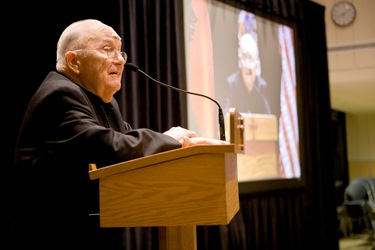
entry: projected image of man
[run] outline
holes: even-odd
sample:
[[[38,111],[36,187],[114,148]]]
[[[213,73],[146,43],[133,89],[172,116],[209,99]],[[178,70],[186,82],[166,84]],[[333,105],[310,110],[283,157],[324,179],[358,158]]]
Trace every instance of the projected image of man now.
[[[267,86],[267,82],[260,76],[260,63],[258,45],[254,38],[249,33],[245,33],[240,38],[238,52],[238,70],[232,74],[227,78],[228,86],[228,93],[225,105],[224,112],[226,112],[232,107],[236,107],[238,112],[253,113],[270,114],[271,112],[267,98],[262,91]]]

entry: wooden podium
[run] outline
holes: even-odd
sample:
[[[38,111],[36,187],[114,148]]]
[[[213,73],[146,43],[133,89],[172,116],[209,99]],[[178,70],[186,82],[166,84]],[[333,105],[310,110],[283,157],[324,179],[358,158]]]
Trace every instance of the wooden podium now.
[[[155,226],[159,228],[159,250],[186,250],[197,249],[196,230],[196,225],[227,225],[239,210],[239,204],[237,170],[237,155],[233,144],[228,145],[200,145],[168,151],[96,169],[95,164],[91,164],[89,174],[91,180],[99,178],[100,220],[101,227],[151,227]]]

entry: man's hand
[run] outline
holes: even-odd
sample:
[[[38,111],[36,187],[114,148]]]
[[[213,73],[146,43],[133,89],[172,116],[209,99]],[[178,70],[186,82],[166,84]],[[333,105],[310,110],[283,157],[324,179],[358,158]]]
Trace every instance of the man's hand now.
[[[224,145],[229,144],[229,142],[221,140],[213,139],[209,138],[197,137],[191,138],[187,137],[183,137],[180,141],[182,145],[183,148],[197,145]]]
[[[179,126],[175,127],[173,127],[167,131],[162,134],[164,134],[170,136],[178,141],[182,144],[182,147],[187,147],[197,145],[218,145],[229,144],[229,142],[221,140],[214,139],[201,137],[197,137],[197,135],[194,131],[183,128]]]
[[[167,131],[162,134],[164,134],[170,136],[178,141],[181,141],[185,137],[190,138],[197,137],[197,135],[194,131],[183,128],[179,126],[175,127],[173,127]]]

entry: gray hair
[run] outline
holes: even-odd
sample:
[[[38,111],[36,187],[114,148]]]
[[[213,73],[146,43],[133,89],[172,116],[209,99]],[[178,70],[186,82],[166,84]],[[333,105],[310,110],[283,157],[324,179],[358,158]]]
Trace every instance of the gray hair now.
[[[87,41],[87,34],[89,30],[100,25],[105,25],[98,20],[92,19],[85,19],[87,20],[82,20],[75,22],[71,24],[67,27],[65,29],[62,33],[57,43],[56,58],[56,70],[59,72],[64,71],[66,66],[65,57],[66,52],[70,51],[84,48]]]

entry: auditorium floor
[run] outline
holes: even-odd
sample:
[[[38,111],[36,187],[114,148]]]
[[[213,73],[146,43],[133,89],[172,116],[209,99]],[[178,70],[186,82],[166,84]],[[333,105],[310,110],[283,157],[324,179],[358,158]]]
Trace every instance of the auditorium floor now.
[[[339,243],[340,250],[375,250],[375,236],[368,233],[359,233],[353,235],[349,237],[340,238]]]

